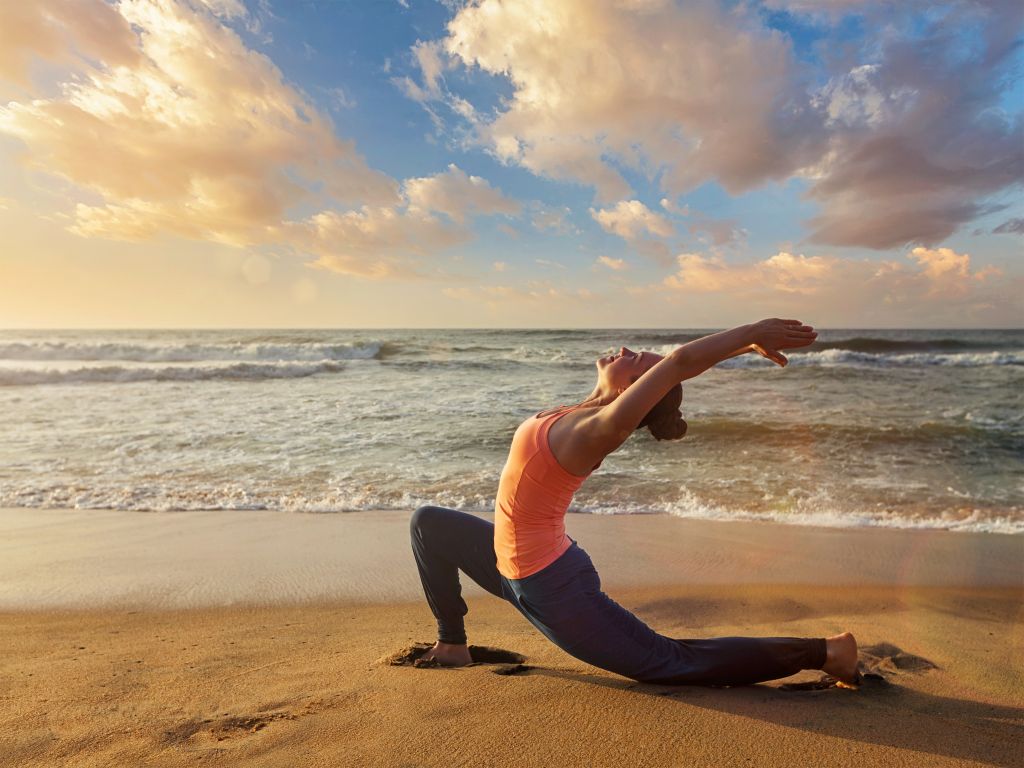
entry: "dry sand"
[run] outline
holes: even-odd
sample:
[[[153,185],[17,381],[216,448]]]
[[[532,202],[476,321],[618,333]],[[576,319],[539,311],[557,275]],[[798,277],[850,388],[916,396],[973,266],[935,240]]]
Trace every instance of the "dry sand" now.
[[[434,626],[408,550],[407,513],[359,513],[317,516],[264,513],[116,513],[1,510],[0,526],[0,765],[22,766],[242,765],[247,766],[868,766],[1023,765],[1024,761],[1024,564],[1024,537],[917,531],[815,529],[751,523],[720,523],[651,516],[608,518],[570,515],[568,532],[592,555],[608,594],[668,636],[773,635],[821,636],[849,628],[860,639],[864,665],[880,674],[858,689],[786,690],[785,683],[816,681],[821,674],[807,671],[785,681],[729,689],[643,685],[582,663],[553,646],[510,606],[467,584],[469,643],[503,651],[495,661],[454,670],[391,665],[385,660],[418,642],[432,642]]]

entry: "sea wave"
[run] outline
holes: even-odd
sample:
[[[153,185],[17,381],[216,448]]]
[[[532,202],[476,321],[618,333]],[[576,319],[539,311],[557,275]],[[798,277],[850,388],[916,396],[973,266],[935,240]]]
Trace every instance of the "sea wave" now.
[[[958,338],[914,339],[896,339],[877,337],[858,337],[844,339],[828,340],[818,340],[810,347],[810,351],[843,350],[872,353],[927,352],[986,351],[993,351],[1018,346],[1019,342],[1007,340],[1001,341],[993,339],[977,340]]]
[[[0,369],[0,386],[27,386],[49,384],[125,383],[149,381],[257,380],[264,379],[301,378],[323,373],[338,373],[344,369],[346,363],[326,360],[313,363],[293,362],[269,363],[238,363],[223,365],[189,366],[94,366],[69,369]]]
[[[980,439],[997,440],[1018,440],[1015,444],[1024,450],[1018,439],[1024,431],[1024,418],[1019,416],[1002,420],[982,417],[965,413],[945,422],[927,421],[915,423],[879,425],[875,423],[849,424],[818,422],[785,423],[714,417],[709,418],[689,417],[689,438],[707,438],[721,440],[735,439],[756,443],[803,442],[809,438],[845,442],[862,447],[868,443],[873,445],[888,444],[927,445],[938,441],[961,444]]]
[[[0,344],[0,360],[45,361],[105,361],[156,362],[240,361],[257,362],[387,359],[399,353],[402,348],[396,342],[376,341],[360,343],[326,343],[322,342],[280,343],[241,342],[224,344],[208,343],[142,343],[41,341],[37,342],[13,342]]]
[[[799,366],[830,367],[924,367],[941,366],[964,367],[1005,366],[1024,366],[1024,350],[950,353],[931,353],[925,352],[898,354],[872,353],[840,349],[802,352],[798,350],[785,351],[790,365]],[[763,359],[753,354],[725,361],[724,367],[746,367],[765,363]]]

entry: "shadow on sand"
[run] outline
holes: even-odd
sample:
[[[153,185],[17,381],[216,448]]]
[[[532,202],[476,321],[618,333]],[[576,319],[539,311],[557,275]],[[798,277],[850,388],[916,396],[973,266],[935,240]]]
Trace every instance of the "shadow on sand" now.
[[[525,674],[547,676],[679,701],[691,705],[841,739],[932,754],[1008,768],[1020,767],[1024,732],[1024,707],[1005,706],[928,694],[900,684],[900,679],[935,668],[928,660],[908,654],[889,643],[861,648],[861,671],[867,675],[859,690],[845,690],[829,685],[815,689],[814,685],[782,687],[766,684],[730,687],[678,686],[647,684],[578,672],[534,667]],[[917,722],[908,728],[908,717]],[[920,728],[921,718],[930,724]]]

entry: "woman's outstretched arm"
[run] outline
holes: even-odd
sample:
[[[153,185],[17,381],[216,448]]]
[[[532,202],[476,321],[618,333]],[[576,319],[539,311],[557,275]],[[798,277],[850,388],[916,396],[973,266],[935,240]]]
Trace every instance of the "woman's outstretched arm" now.
[[[755,351],[781,366],[785,366],[788,360],[779,350],[806,346],[814,342],[817,334],[812,327],[795,320],[768,319],[706,336],[678,347],[671,354],[683,368],[684,374],[680,381],[695,377],[721,361],[748,351]]]
[[[813,328],[796,320],[769,319],[709,335],[680,346],[646,372],[613,402],[601,409],[594,421],[595,438],[609,443],[609,452],[626,440],[650,409],[676,384],[699,375],[723,360],[749,350],[755,351],[783,367],[788,361],[780,350],[806,346],[813,343],[817,335]]]

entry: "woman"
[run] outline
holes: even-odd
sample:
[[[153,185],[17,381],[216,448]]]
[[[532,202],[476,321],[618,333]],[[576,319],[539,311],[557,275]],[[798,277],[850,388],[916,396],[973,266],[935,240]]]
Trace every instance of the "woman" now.
[[[422,658],[455,667],[471,663],[463,619],[468,609],[460,594],[459,569],[492,594],[507,600],[556,645],[580,660],[638,681],[667,684],[749,684],[788,676],[804,669],[821,669],[847,683],[856,682],[857,645],[850,632],[827,638],[757,638],[675,639],[660,635],[605,594],[589,556],[565,533],[564,516],[575,490],[633,431],[645,425],[657,439],[679,439],[687,429],[681,414],[682,381],[693,378],[725,359],[753,351],[783,367],[788,361],[780,350],[809,346],[817,336],[814,329],[795,320],[770,319],[704,337],[679,347],[667,356],[621,348],[619,353],[597,359],[597,385],[583,402],[542,412],[524,421],[516,431],[498,489],[494,524],[475,516],[435,506],[419,507],[411,518],[412,545],[425,595],[439,626],[438,642]]]

